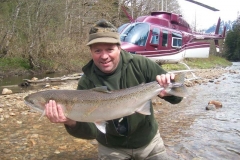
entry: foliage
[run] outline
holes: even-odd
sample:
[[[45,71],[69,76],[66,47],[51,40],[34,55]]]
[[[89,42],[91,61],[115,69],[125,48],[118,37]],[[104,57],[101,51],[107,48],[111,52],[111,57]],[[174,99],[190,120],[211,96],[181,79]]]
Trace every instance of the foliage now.
[[[233,29],[228,32],[226,38],[225,42],[226,50],[226,54],[223,56],[226,57],[228,60],[233,61],[240,61],[240,15],[233,26]]]
[[[3,70],[8,70],[12,68],[13,69],[15,68],[30,69],[30,67],[27,61],[28,60],[22,59],[24,58],[15,57],[13,58],[1,58],[0,61],[0,68],[5,69]],[[11,68],[9,68],[10,66]]]
[[[90,59],[89,50],[86,46],[90,26],[100,19],[106,19],[118,27],[124,23],[129,22],[121,7],[123,5],[125,6],[133,18],[144,15],[148,15],[152,11],[161,10],[162,3],[157,0],[151,0],[147,1],[143,0],[90,0],[86,1],[80,0],[66,0],[62,1],[56,0],[49,1],[35,0],[5,0],[0,2],[0,20],[1,24],[0,35],[0,59],[7,58],[19,58],[24,60],[24,62],[28,64],[28,68],[36,70],[53,70],[53,71],[62,69],[69,70],[78,70]],[[179,8],[178,1],[174,0],[169,0],[164,2],[164,10],[173,11],[180,14],[178,8]],[[0,69],[4,69],[0,65]]]

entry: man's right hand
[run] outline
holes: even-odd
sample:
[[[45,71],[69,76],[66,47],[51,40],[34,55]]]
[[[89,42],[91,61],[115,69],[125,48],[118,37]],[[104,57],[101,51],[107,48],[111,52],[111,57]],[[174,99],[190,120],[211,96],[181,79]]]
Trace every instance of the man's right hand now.
[[[45,113],[47,118],[53,123],[63,123],[71,127],[74,127],[76,125],[76,121],[70,119],[65,116],[63,111],[61,105],[57,104],[54,100],[50,100],[45,106]]]

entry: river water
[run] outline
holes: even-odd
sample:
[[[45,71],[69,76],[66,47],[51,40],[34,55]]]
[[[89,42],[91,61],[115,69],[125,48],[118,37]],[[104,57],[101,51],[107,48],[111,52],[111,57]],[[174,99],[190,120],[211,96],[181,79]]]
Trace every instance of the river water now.
[[[29,75],[13,76],[1,78],[0,76],[0,91],[1,91],[5,88],[11,89],[13,93],[19,93],[24,92],[30,90],[44,88],[44,86],[47,84],[45,83],[44,83],[36,85],[32,85],[25,87],[23,87],[19,86],[25,82],[25,80],[30,80],[34,77],[38,78],[39,79],[43,79],[47,77],[52,78],[57,77],[61,77],[65,74],[67,75],[67,73],[64,73],[58,72],[56,73],[52,73],[46,74],[46,73],[34,75],[28,74]],[[62,83],[58,82],[55,82],[56,85],[60,85]],[[1,96],[1,92],[0,94]]]
[[[209,83],[188,87],[189,96],[183,100],[180,104],[173,105],[162,101],[154,105],[155,116],[159,123],[160,132],[165,144],[168,154],[175,159],[184,160],[239,160],[240,158],[240,76],[240,63],[233,63],[233,65],[225,70],[234,70],[234,73],[228,72],[218,79],[218,83]],[[97,151],[97,142],[93,140],[84,140],[75,138],[69,135],[61,124],[51,124],[45,117],[39,121],[40,114],[31,111],[23,104],[23,99],[29,92],[14,95],[4,96],[0,96],[0,139],[1,143],[0,148],[0,159],[13,160],[17,159],[24,160],[33,160],[37,159],[52,160],[67,160],[96,159]],[[214,111],[210,110],[204,110],[210,100],[216,100],[222,102],[223,107]]]
[[[229,160],[240,160],[240,84],[240,63],[233,63],[233,65],[226,69],[238,71],[235,73],[226,73],[219,79],[220,83],[219,84],[209,83],[205,85],[201,85],[190,88],[188,90],[191,95],[180,103],[180,106],[176,105],[167,105],[167,108],[157,108],[157,116],[160,126],[162,135],[169,153],[171,155],[177,159],[186,159]],[[210,110],[210,111],[204,110],[210,100],[217,100],[222,102],[223,107],[214,111]],[[162,117],[161,114],[165,114]]]

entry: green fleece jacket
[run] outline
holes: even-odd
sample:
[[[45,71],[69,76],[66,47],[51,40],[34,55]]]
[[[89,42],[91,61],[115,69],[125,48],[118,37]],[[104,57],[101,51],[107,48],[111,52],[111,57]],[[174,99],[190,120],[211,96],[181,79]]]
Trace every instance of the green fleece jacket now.
[[[121,60],[117,72],[110,76],[99,75],[98,71],[92,60],[85,66],[83,68],[84,75],[82,77],[79,81],[78,85],[78,89],[81,90],[89,89],[100,86],[107,85],[109,90],[120,89],[132,87],[140,84],[145,83],[151,82],[156,80],[156,75],[165,74],[166,72],[159,65],[145,57],[137,55],[131,54],[123,50],[122,49],[121,54]],[[105,146],[109,147],[113,147],[128,148],[135,149],[143,146],[148,144],[152,139],[155,135],[158,129],[158,125],[154,117],[153,108],[151,103],[151,115],[144,115],[137,113],[131,115],[126,117],[128,130],[127,135],[119,134],[113,121],[108,121],[106,127],[106,135],[99,131],[93,123],[77,122],[77,124],[73,129],[65,125],[68,133],[75,137],[86,139],[97,139],[98,142]],[[183,99],[175,96],[168,96],[163,98],[167,101],[173,104],[179,103]],[[114,83],[109,83],[108,77],[114,77],[114,76],[118,78]],[[124,109],[124,106],[121,107]]]

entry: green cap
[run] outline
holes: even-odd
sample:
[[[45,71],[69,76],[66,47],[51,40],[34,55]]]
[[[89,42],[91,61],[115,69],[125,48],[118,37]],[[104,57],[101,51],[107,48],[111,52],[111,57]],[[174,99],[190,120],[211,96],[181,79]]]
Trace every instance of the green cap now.
[[[95,23],[91,28],[89,34],[89,39],[87,45],[87,46],[91,45],[95,43],[114,43],[119,44],[121,43],[120,38],[120,36],[118,32],[116,27],[109,22],[103,19]]]

